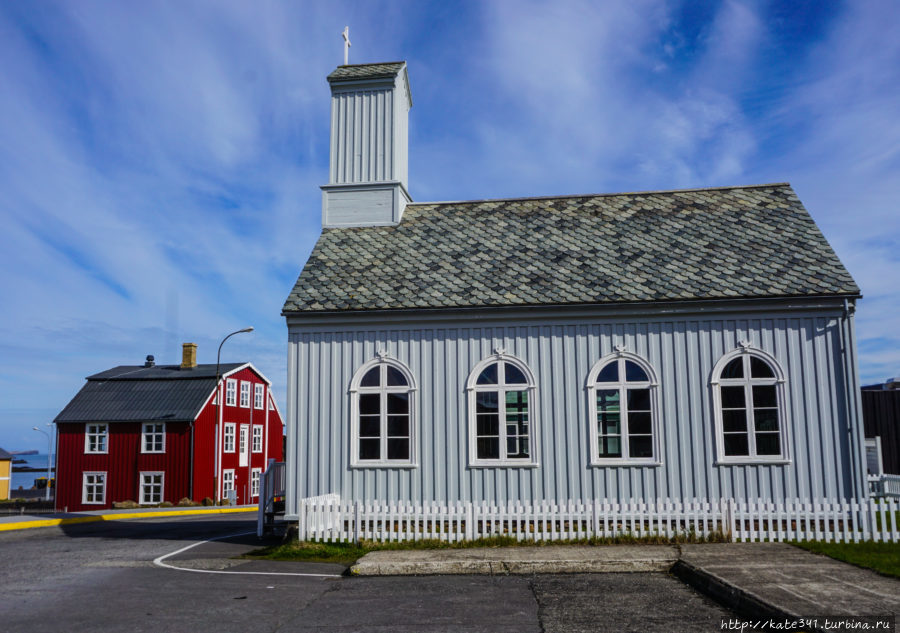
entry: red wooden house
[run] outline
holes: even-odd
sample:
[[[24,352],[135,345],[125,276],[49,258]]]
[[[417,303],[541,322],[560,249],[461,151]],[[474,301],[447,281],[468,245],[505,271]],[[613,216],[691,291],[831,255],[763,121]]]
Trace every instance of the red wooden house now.
[[[272,394],[270,381],[249,363],[220,364],[218,390],[215,364],[196,364],[196,344],[185,343],[181,365],[156,366],[151,355],[143,366],[121,366],[87,377],[87,383],[55,419],[57,427],[57,508],[72,511],[108,508],[115,502],[132,500],[142,505],[156,505],[167,501],[173,504],[186,497],[193,500],[233,498],[237,504],[252,504],[258,501],[260,476],[270,459],[283,460],[283,421]],[[216,405],[217,390],[221,407]]]

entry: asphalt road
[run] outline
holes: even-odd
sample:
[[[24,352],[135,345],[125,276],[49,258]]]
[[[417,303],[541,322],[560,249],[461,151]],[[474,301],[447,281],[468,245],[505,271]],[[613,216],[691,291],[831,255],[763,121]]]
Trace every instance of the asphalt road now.
[[[273,572],[295,574],[335,574],[342,569],[332,565],[237,561],[229,558],[258,544],[253,536],[242,536],[203,544],[166,559],[166,563],[199,571],[184,571],[157,567],[152,560],[205,539],[251,531],[256,524],[250,519],[204,517],[117,522],[0,533],[0,630],[33,633],[48,631],[210,632],[303,631],[409,631],[559,632],[602,631],[720,631],[720,621],[732,615],[667,574],[600,574],[499,577],[471,576],[360,578],[266,574]]]

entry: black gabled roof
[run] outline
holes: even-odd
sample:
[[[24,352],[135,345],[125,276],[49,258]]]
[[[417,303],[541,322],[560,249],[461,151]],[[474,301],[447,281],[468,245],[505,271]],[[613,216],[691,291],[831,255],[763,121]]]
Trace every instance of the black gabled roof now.
[[[13,455],[1,448],[0,449],[0,460],[9,460],[13,459]]]
[[[283,314],[367,310],[566,305],[711,299],[833,296],[857,296],[860,290],[788,183],[753,186],[635,193],[408,204],[399,225],[324,229],[283,308]]]
[[[215,388],[216,364],[202,364],[190,369],[182,369],[179,365],[143,366],[120,366],[89,376],[87,382],[55,419],[55,423],[76,422],[138,422],[142,421],[183,422],[193,421]],[[219,365],[220,377],[249,363],[228,363]]]

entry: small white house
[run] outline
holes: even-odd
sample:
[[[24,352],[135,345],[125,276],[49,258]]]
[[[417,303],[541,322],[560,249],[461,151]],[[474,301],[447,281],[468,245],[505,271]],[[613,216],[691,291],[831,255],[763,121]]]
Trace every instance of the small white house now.
[[[283,308],[289,331],[287,434],[287,517],[296,519],[301,498],[337,493],[344,500],[428,503],[571,499],[862,498],[866,487],[853,314],[861,292],[788,184],[634,193],[423,203],[411,200],[407,178],[407,115],[412,102],[405,62],[338,67],[328,78],[332,92],[330,182],[323,187],[323,231]]]

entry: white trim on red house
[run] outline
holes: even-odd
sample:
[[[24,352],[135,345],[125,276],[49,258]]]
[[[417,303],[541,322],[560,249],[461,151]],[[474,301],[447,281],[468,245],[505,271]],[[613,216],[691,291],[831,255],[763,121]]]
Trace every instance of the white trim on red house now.
[[[107,481],[107,471],[82,471],[82,505],[102,505],[106,503]],[[100,501],[87,501],[87,480],[88,476],[101,476],[103,481],[93,483],[94,486],[101,485],[102,497]]]

